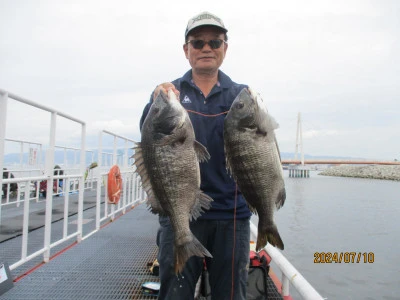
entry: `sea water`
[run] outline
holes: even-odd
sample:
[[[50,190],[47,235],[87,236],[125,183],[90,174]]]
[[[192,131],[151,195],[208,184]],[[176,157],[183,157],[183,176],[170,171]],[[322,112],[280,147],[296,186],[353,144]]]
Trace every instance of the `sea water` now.
[[[285,205],[275,213],[275,220],[286,249],[281,252],[324,298],[331,299],[400,299],[400,182],[381,180],[320,176],[317,171],[311,172],[310,178],[290,178],[286,170],[284,174],[287,195]],[[292,286],[290,291],[294,299],[301,299]],[[275,270],[279,277],[280,272]]]

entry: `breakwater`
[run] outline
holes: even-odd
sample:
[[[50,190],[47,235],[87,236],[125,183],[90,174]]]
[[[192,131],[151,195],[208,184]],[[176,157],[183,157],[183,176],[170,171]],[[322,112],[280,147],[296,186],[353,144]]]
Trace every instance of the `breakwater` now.
[[[348,165],[339,165],[341,166],[330,167],[319,173],[319,175],[331,176],[348,177],[364,178],[373,179],[378,179],[389,180],[400,181],[400,165],[366,165],[362,166]]]

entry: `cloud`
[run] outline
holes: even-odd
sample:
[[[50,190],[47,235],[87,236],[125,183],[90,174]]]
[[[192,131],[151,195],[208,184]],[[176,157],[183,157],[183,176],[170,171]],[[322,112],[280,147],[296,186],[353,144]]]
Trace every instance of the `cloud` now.
[[[320,137],[332,136],[341,134],[336,130],[310,130],[302,133],[302,137],[305,139],[310,139]]]
[[[63,2],[47,1],[33,2],[17,0],[4,2],[0,14],[0,87],[33,101],[66,113],[86,122],[88,139],[95,146],[98,142],[98,130],[106,129],[132,139],[140,138],[138,124],[142,111],[156,85],[182,76],[190,68],[182,50],[184,31],[188,18],[204,10],[209,10],[222,17],[229,30],[229,49],[222,68],[235,82],[248,84],[263,96],[270,112],[280,124],[277,134],[281,142],[280,149],[284,152],[293,151],[295,142],[297,114],[302,113],[305,144],[305,151],[318,155],[329,154],[390,158],[398,154],[400,137],[393,128],[400,128],[399,108],[400,54],[400,19],[398,15],[400,4],[396,1],[332,1],[312,0],[305,3],[296,1],[251,1],[245,4],[229,1],[205,1],[195,6],[186,5],[184,1],[168,2],[155,0],[143,2],[140,8],[132,1],[118,1],[118,4],[107,1],[73,1]],[[22,107],[10,99],[6,136],[24,139],[36,139],[48,144],[48,130],[50,116],[31,108]],[[67,145],[79,144],[80,127],[61,119],[57,127],[57,142]],[[382,146],[369,146],[371,138],[368,132],[374,132]]]

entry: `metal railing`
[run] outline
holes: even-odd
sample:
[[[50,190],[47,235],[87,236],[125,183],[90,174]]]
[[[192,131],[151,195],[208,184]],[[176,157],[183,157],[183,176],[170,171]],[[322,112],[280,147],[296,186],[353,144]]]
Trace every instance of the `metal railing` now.
[[[278,267],[282,273],[282,296],[286,299],[291,299],[289,291],[290,284],[294,285],[293,286],[303,299],[308,300],[320,300],[324,299],[311,285],[300,273],[277,249],[269,244],[264,248],[268,254],[274,262]],[[250,221],[250,227],[252,236],[255,238],[257,237],[257,227]]]
[[[18,196],[14,203],[18,204],[19,213],[23,214],[22,229],[21,256],[19,260],[10,263],[10,269],[13,270],[27,262],[42,255],[44,263],[49,261],[51,249],[74,238],[79,243],[100,229],[100,224],[114,219],[116,213],[125,213],[126,209],[144,201],[145,196],[140,184],[140,179],[136,174],[134,168],[128,165],[128,143],[132,148],[132,140],[104,131],[99,135],[106,134],[114,137],[113,150],[113,163],[118,164],[118,140],[122,140],[124,144],[124,152],[123,159],[120,165],[123,181],[122,196],[117,205],[109,205],[106,197],[101,202],[101,193],[107,194],[106,178],[108,174],[109,166],[102,166],[102,144],[100,140],[98,168],[90,170],[90,175],[84,173],[89,171],[86,166],[85,155],[86,126],[84,122],[68,115],[5,91],[0,89],[0,169],[3,174],[3,163],[7,115],[7,102],[11,99],[51,113],[51,122],[49,132],[49,144],[46,154],[44,174],[35,170],[35,175],[27,168],[20,170],[8,170],[18,175],[13,178],[9,175],[6,179],[0,178],[0,187],[4,184],[8,187],[13,184],[18,184]],[[57,120],[59,116],[81,125],[81,148],[73,148],[73,151],[78,151],[80,155],[79,161],[74,168],[60,175],[54,174],[54,158],[56,149],[55,140]],[[40,204],[45,206],[44,240],[43,247],[32,252],[28,251],[29,236],[30,210],[31,202],[39,200],[38,191],[39,183],[47,180],[45,203]],[[83,223],[84,193],[91,190],[96,184],[96,226],[94,230],[89,230],[83,234]],[[63,201],[64,214],[62,219],[63,225],[61,238],[52,239],[52,223],[53,205],[57,201]],[[78,195],[78,200],[76,218],[76,229],[68,233],[69,215],[70,195],[74,190]],[[2,207],[10,204],[10,200],[6,199],[4,205],[2,199],[0,203],[0,223],[1,225]],[[101,205],[105,205],[103,214],[100,210]],[[60,184],[62,182],[62,191],[58,191]],[[56,201],[54,195],[60,196]],[[53,188],[55,183],[56,187],[55,192]],[[72,149],[64,146],[64,149]],[[24,207],[19,208],[21,203]],[[34,191],[35,195],[31,196]]]

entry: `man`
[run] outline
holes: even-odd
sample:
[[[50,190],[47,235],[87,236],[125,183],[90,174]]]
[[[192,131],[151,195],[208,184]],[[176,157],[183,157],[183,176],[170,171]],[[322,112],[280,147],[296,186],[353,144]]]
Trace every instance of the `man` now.
[[[201,190],[213,198],[212,207],[195,221],[191,223],[191,231],[208,250],[214,258],[206,258],[206,264],[208,272],[212,299],[245,299],[249,258],[250,218],[251,214],[241,194],[237,189],[234,181],[227,173],[224,154],[223,131],[224,118],[236,96],[246,85],[235,83],[219,69],[225,57],[228,48],[227,39],[227,31],[221,19],[210,13],[204,12],[189,20],[185,33],[185,41],[183,48],[186,57],[189,61],[191,68],[183,77],[157,86],[151,97],[150,102],[145,108],[140,123],[141,128],[152,102],[161,90],[166,91],[172,89],[179,97],[182,104],[188,112],[194,128],[196,139],[206,147],[211,156],[209,162],[200,164],[201,176]],[[158,257],[161,286],[158,299],[193,299],[195,292],[195,287],[203,268],[203,258],[193,256],[188,260],[182,273],[175,276],[173,262],[173,233],[168,217],[160,217],[160,227],[157,238],[159,249]]]

